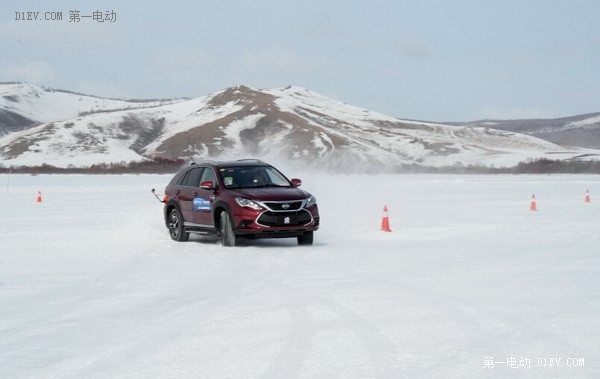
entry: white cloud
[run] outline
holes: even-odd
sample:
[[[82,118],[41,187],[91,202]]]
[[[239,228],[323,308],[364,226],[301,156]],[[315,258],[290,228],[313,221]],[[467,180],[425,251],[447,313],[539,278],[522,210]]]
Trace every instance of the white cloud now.
[[[40,54],[50,52],[54,53],[61,51],[71,54],[77,54],[80,50],[95,47],[99,49],[117,45],[124,44],[126,39],[131,33],[123,23],[113,23],[107,24],[95,22],[70,23],[67,19],[62,21],[46,21],[34,22],[12,21],[0,23],[0,41],[17,44],[22,48],[32,48],[39,49]]]
[[[241,59],[240,64],[241,68],[247,70],[267,70],[281,72],[303,72],[310,71],[319,66],[320,62],[316,59],[311,58],[298,54],[291,50],[283,48],[272,48],[259,50],[244,54]]]
[[[560,117],[555,111],[548,109],[526,108],[504,108],[486,107],[476,112],[475,119],[511,120],[520,119],[543,119]]]
[[[156,51],[152,58],[152,62],[149,68],[149,73],[150,79],[161,83],[168,82],[170,87],[180,87],[187,88],[192,87],[205,80],[207,76],[210,76],[210,72],[220,67],[217,60],[212,54],[200,49],[190,49],[168,48]]]
[[[127,99],[132,97],[129,92],[125,89],[119,87],[107,82],[99,81],[88,80],[84,80],[77,83],[74,88],[66,88],[84,94],[102,97],[115,98],[122,98]]]
[[[406,57],[417,58],[425,57],[430,54],[427,47],[420,39],[413,37],[401,36],[397,36],[392,42],[392,46],[395,51]]]
[[[212,56],[207,52],[197,49],[166,48],[168,49],[161,49],[154,54],[154,62],[163,67],[169,67],[175,70],[196,70],[199,68],[203,68],[210,64],[213,60]]]
[[[20,62],[16,63],[0,62],[0,72],[2,77],[10,81],[19,81],[42,85],[50,85],[57,79],[57,75],[55,71],[47,62],[41,61],[30,61],[28,62]]]

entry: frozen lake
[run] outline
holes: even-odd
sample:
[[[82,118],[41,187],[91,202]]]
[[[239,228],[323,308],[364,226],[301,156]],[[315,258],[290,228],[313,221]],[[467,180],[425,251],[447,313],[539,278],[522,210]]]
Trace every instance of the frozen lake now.
[[[568,175],[512,176],[393,175],[367,176],[287,173],[303,179],[303,187],[317,196],[322,222],[313,246],[297,246],[295,239],[249,241],[228,249],[210,239],[194,237],[187,243],[172,242],[162,220],[162,205],[150,193],[151,187],[161,193],[171,176],[151,175],[96,176],[76,175],[0,175],[1,212],[0,223],[0,378],[43,377],[175,377],[284,378],[509,377],[600,377],[600,177]],[[392,233],[380,232],[383,205],[388,207]],[[536,194],[538,212],[529,211],[531,194]],[[590,190],[591,203],[584,203],[585,190]],[[36,203],[37,190],[42,190],[42,203]]]

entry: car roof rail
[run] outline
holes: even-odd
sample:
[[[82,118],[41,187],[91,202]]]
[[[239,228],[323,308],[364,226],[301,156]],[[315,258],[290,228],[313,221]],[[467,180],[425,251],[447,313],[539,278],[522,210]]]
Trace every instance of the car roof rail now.
[[[245,158],[247,159],[238,159],[237,161],[245,161],[252,162],[250,161],[261,163],[267,163],[259,159],[249,158]]]
[[[193,161],[189,164],[191,165],[206,164],[217,164],[217,162],[213,160],[203,160],[201,161],[197,161],[199,162]]]

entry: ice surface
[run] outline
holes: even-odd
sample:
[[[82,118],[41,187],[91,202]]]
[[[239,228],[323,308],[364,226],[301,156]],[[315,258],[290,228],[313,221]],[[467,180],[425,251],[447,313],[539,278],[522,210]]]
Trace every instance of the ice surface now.
[[[150,192],[151,187],[161,193],[170,177],[158,175],[95,176],[77,175],[1,175],[0,254],[0,378],[37,377],[254,377],[385,378],[408,377],[600,377],[600,177],[594,176],[438,176],[425,175],[333,176],[287,172],[290,176],[303,178],[303,186],[317,197],[323,222],[312,246],[297,246],[295,240],[258,240],[227,249],[210,239],[195,237],[187,243],[172,242],[162,220],[162,206]],[[391,234],[379,231],[384,204],[389,208]],[[538,358],[562,358],[558,367],[538,366]],[[568,367],[568,358],[584,358],[584,367]],[[538,212],[528,211],[532,193],[536,194]],[[529,360],[530,368],[508,366],[514,357],[516,364]],[[484,357],[494,357],[495,367],[484,368]],[[589,189],[593,202],[584,204],[585,190]],[[42,191],[42,203],[35,203],[38,189]]]

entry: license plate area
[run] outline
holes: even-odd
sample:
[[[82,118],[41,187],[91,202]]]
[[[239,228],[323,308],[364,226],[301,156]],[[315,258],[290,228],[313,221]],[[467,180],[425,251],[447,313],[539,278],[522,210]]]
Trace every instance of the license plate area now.
[[[295,215],[284,215],[280,216],[277,216],[277,225],[280,226],[297,225],[298,221],[298,217]]]

